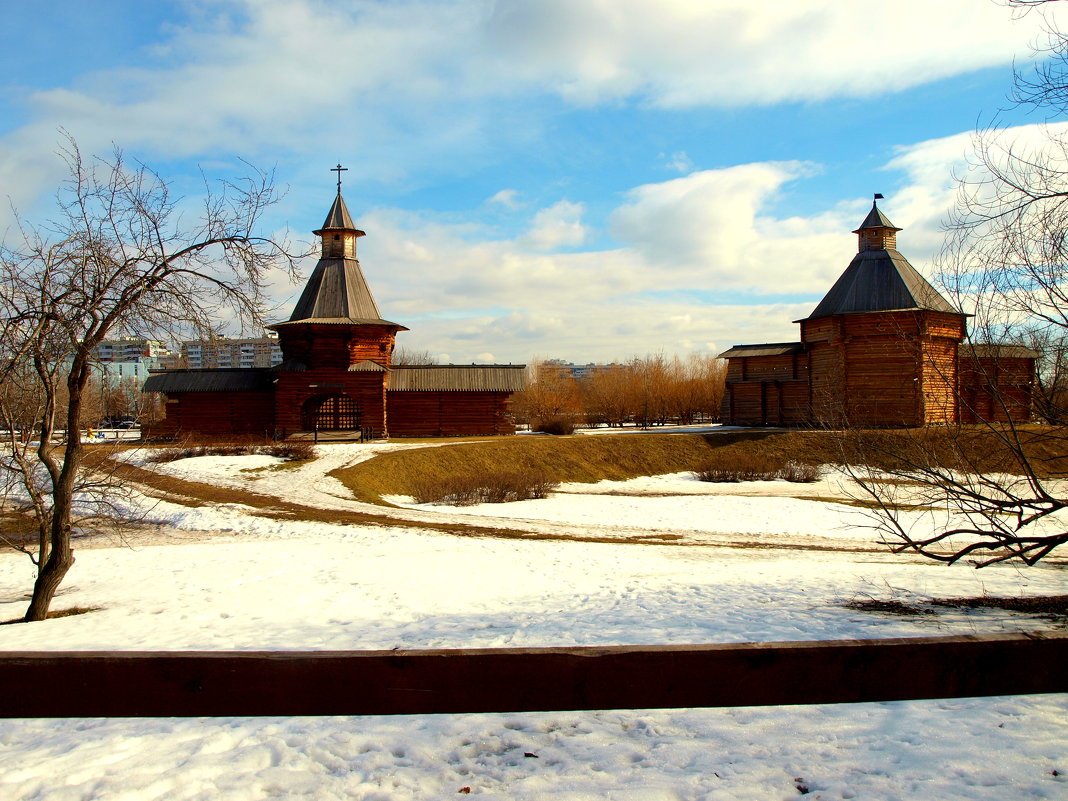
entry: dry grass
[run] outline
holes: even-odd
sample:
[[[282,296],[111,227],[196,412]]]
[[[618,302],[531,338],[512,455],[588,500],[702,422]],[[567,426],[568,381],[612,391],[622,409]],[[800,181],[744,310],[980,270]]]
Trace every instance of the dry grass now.
[[[726,434],[713,436],[666,434],[622,434],[606,436],[582,436],[562,438],[510,437],[487,441],[474,441],[440,447],[383,453],[374,459],[332,472],[360,500],[379,504],[383,495],[412,495],[421,482],[468,476],[475,477],[501,471],[523,473],[535,469],[554,482],[593,482],[605,479],[622,479],[699,469],[707,460],[712,449],[721,444],[757,439],[769,436],[764,432],[746,433],[742,436]]]
[[[860,611],[905,616],[935,616],[941,608],[966,609],[996,608],[1031,615],[1049,620],[1062,621],[1068,618],[1068,595],[1025,597],[993,597],[989,596],[954,598],[941,598],[912,602],[893,599],[859,598],[844,602],[842,606]]]
[[[456,506],[465,506],[483,503],[500,503],[545,498],[559,483],[536,471],[518,472],[496,472],[475,476],[450,476],[439,479],[424,478],[416,483],[412,496],[416,503],[443,503]]]
[[[714,460],[731,464],[744,459],[762,460],[780,469],[791,463],[793,477],[803,479],[821,464],[841,464],[846,443],[840,433],[816,430],[755,430],[712,434],[662,434],[644,433],[565,437],[512,437],[466,440],[436,448],[416,449],[383,454],[374,459],[333,473],[359,500],[379,504],[383,495],[412,495],[415,484],[425,476],[435,480],[451,476],[479,475],[495,471],[523,471],[536,468],[558,482],[593,482],[605,479],[622,480],[640,476],[700,470]],[[930,449],[951,466],[994,472],[1019,473],[1019,468],[1000,445],[994,434],[984,428],[958,429],[934,427],[876,432],[880,451],[867,454],[867,460],[877,469],[900,467],[902,455],[911,455],[920,447]],[[1053,475],[1068,470],[1068,439],[1048,436],[1045,427],[1029,426],[1022,430],[1026,450],[1043,472]],[[958,455],[967,454],[968,463],[961,462]]]
[[[165,463],[183,459],[207,456],[231,456],[261,454],[276,457],[292,462],[305,462],[315,457],[315,448],[312,443],[303,441],[295,441],[270,444],[237,443],[206,445],[187,445],[161,449],[147,458],[146,462]]]
[[[70,608],[55,610],[50,610],[47,614],[46,619],[54,619],[85,614],[98,611],[103,607],[82,607],[76,606]],[[0,621],[0,625],[12,625],[26,622],[23,617],[4,621]]]
[[[693,472],[693,476],[700,481],[720,483],[733,483],[751,481],[785,480],[796,483],[810,483],[818,480],[820,475],[819,466],[792,461],[783,462],[771,456],[725,450],[715,453],[706,465]]]

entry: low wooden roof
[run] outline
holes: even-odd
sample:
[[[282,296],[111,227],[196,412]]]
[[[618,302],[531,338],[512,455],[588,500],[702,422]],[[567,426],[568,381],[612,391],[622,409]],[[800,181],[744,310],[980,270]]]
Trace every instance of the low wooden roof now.
[[[387,368],[375,362],[368,360],[363,360],[348,367],[348,372],[387,372]]]
[[[774,343],[739,345],[735,345],[717,356],[719,358],[789,355],[804,352],[804,343],[797,342],[795,343]]]
[[[389,391],[484,391],[515,392],[524,389],[526,374],[525,365],[479,365],[465,366],[443,365],[401,365],[390,368]]]
[[[272,389],[274,374],[270,369],[250,368],[230,368],[228,369],[192,369],[163,371],[150,375],[143,387],[144,392],[176,393],[181,392],[221,392],[260,391]]]
[[[1035,359],[1039,356],[1038,352],[1024,346],[1018,345],[992,344],[986,343],[960,344],[959,352],[961,357],[982,358],[1012,358]]]

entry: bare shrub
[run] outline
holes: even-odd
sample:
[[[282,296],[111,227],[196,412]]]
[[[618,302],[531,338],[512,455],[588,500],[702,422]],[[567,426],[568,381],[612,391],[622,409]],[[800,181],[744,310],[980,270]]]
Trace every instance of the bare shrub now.
[[[532,499],[545,498],[560,483],[539,472],[510,472],[502,471],[480,475],[433,477],[425,476],[417,481],[411,489],[411,496],[416,503],[441,503],[457,506],[465,506],[483,503],[500,503]]]
[[[533,427],[534,431],[555,435],[569,435],[574,433],[575,429],[575,423],[570,417],[564,416],[555,416],[544,420],[535,420]]]
[[[793,461],[783,462],[772,457],[734,452],[725,454],[718,454],[706,465],[692,472],[695,479],[706,482],[727,483],[747,481],[776,480],[780,479],[792,482],[803,483],[813,482],[819,479],[819,467]]]
[[[740,453],[718,454],[706,465],[692,472],[694,477],[701,481],[720,483],[763,480],[773,480],[778,477],[778,472],[782,465],[769,457]]]
[[[263,446],[258,452],[289,461],[309,461],[317,456],[314,444],[306,441],[292,441]]]
[[[307,461],[315,457],[315,447],[309,442],[288,442],[269,445],[261,445],[246,443],[190,446],[162,449],[147,457],[146,461],[154,463],[167,463],[183,459],[207,456],[232,456],[261,454],[284,459],[288,461]]]
[[[820,477],[820,471],[818,466],[792,461],[790,461],[780,469],[778,477],[789,482],[800,483],[812,483],[818,481]]]

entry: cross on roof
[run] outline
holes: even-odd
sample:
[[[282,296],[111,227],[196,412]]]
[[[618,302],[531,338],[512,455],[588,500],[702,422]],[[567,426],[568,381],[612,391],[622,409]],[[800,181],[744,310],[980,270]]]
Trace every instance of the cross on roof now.
[[[341,192],[341,172],[348,171],[348,168],[344,168],[339,162],[336,167],[329,170],[331,171],[337,172],[337,189],[339,195]]]

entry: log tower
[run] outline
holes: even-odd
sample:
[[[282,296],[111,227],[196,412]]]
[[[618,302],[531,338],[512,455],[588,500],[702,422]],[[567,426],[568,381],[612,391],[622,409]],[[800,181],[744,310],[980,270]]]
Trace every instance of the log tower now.
[[[366,234],[354,225],[342,195],[339,181],[337,194],[321,228],[313,232],[321,238],[321,256],[288,321],[269,326],[278,333],[283,359],[276,384],[276,428],[282,431],[368,429],[374,438],[388,436],[386,405],[387,376],[397,332],[408,328],[383,319],[362,273],[356,254],[357,239]]]

